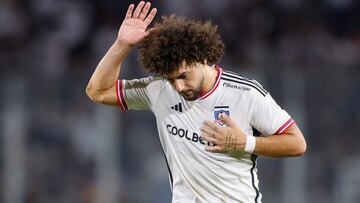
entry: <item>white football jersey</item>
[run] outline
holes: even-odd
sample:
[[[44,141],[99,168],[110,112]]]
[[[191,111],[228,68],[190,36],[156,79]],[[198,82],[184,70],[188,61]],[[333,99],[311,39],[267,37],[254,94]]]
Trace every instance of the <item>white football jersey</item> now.
[[[117,80],[117,94],[120,107],[123,112],[128,109],[141,110],[149,110],[155,113],[160,140],[165,156],[169,171],[169,177],[173,196],[171,202],[190,203],[201,202],[206,203],[229,202],[261,202],[261,195],[259,191],[256,161],[257,156],[246,152],[240,152],[225,154],[208,152],[204,150],[204,145],[211,145],[200,138],[201,128],[205,120],[214,121],[219,125],[223,125],[219,118],[219,113],[227,113],[239,126],[247,136],[261,136],[277,134],[283,134],[294,122],[287,112],[280,108],[267,91],[256,81],[250,80],[232,72],[225,71],[221,68],[216,67],[218,73],[216,82],[212,89],[195,101],[187,101],[179,94],[167,80],[157,77],[149,77],[141,79],[127,80]]]

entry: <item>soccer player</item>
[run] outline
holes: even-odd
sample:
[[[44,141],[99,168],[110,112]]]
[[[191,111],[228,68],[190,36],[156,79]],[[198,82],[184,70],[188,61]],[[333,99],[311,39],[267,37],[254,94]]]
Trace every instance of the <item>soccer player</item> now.
[[[261,202],[261,196],[258,187],[256,156],[279,157],[300,156],[306,151],[306,143],[300,130],[286,111],[279,107],[266,90],[257,82],[228,71],[216,65],[223,53],[224,46],[217,31],[217,27],[209,22],[196,21],[183,17],[172,16],[164,17],[150,29],[147,28],[158,11],[148,2],[141,1],[136,7],[132,3],[128,8],[125,18],[119,30],[117,39],[99,63],[88,84],[86,91],[89,97],[95,102],[115,106],[119,105],[122,111],[130,109],[152,111],[156,117],[159,136],[165,155],[168,166],[172,192],[172,202]],[[144,69],[159,76],[130,80],[118,79],[122,63],[135,45],[140,49],[140,60]]]

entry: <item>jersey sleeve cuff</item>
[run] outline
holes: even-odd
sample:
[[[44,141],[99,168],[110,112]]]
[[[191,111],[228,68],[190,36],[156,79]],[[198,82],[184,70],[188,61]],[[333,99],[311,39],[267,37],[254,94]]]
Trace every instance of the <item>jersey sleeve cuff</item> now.
[[[295,124],[295,121],[290,117],[282,126],[278,128],[274,134],[282,134],[286,132],[291,126]]]
[[[120,79],[116,81],[116,88],[117,100],[119,105],[122,112],[126,111],[128,108],[128,107],[125,100],[124,83],[125,81]]]

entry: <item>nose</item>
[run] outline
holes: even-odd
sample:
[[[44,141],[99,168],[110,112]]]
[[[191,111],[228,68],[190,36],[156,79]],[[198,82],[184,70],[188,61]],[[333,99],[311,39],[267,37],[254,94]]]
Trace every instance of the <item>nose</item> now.
[[[176,90],[176,91],[181,92],[183,91],[181,90],[183,90],[185,86],[183,81],[181,80],[174,80],[174,83],[173,84]]]

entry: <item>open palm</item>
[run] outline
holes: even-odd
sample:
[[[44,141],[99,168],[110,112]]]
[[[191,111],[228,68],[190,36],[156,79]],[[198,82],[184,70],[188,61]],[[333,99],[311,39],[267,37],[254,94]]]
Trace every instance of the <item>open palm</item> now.
[[[140,41],[147,35],[149,31],[146,30],[149,25],[152,21],[156,14],[157,10],[158,9],[154,8],[149,12],[151,5],[150,1],[146,3],[142,0],[137,6],[135,10],[134,9],[134,4],[131,4],[128,9],[124,20],[119,30],[118,36],[118,40],[119,42],[130,46],[134,46],[135,45]]]

